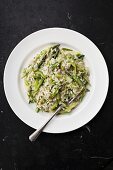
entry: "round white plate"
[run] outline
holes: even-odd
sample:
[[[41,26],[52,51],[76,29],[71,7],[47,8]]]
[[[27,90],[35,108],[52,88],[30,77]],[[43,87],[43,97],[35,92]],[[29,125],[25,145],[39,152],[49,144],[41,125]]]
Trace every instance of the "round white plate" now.
[[[105,100],[107,94],[109,81],[108,70],[104,59],[101,53],[95,45],[88,38],[81,34],[77,32],[68,29],[60,28],[47,28],[49,29],[44,29],[31,34],[22,40],[14,49],[10,55],[8,59],[5,67],[4,76],[4,87],[6,96],[10,106],[15,113],[23,122],[32,127],[36,129],[40,127],[50,116],[50,114],[40,112],[36,113],[33,105],[28,104],[26,97],[26,93],[25,89],[23,85],[23,80],[21,80],[20,75],[22,68],[26,66],[33,57],[44,48],[54,43],[60,43],[61,46],[68,47],[79,50],[85,55],[86,63],[90,70],[90,79],[91,85],[90,90],[79,106],[70,113],[65,115],[56,116],[47,126],[44,130],[44,132],[55,133],[61,133],[71,131],[81,127],[91,120],[98,112],[102,106]]]

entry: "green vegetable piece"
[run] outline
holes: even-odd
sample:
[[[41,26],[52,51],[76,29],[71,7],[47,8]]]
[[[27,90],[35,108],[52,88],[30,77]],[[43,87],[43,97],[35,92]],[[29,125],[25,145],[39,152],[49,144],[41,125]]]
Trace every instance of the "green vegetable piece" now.
[[[90,83],[89,80],[88,76],[85,75],[83,78],[85,79],[85,84],[89,84]]]
[[[54,93],[51,94],[52,99],[53,98],[58,94],[59,90],[59,88],[56,88]]]
[[[45,79],[40,79],[38,85],[38,90],[42,84],[44,80]]]
[[[71,64],[76,70],[76,63],[75,62],[71,62]]]
[[[28,80],[24,79],[24,82],[26,86],[29,86],[29,84]]]
[[[47,77],[42,73],[44,72],[38,71],[35,72],[36,77],[45,79]]]
[[[55,44],[57,45],[52,46],[52,49],[59,48],[60,44]]]
[[[36,64],[37,62],[37,67],[33,69],[35,70],[39,69],[45,61],[47,57],[47,52],[49,51],[46,50],[44,50],[39,53],[41,54],[36,55],[35,59],[34,57]],[[40,62],[38,64],[37,61],[40,60]]]
[[[62,78],[62,75],[60,74],[56,74],[57,79],[58,78]]]
[[[76,63],[75,62],[71,62],[72,67],[73,65],[74,71],[73,69],[74,75],[75,77],[76,75],[76,68],[77,70]]]
[[[56,97],[58,102],[60,101],[60,97],[61,99],[59,92]]]
[[[37,106],[36,109],[37,114],[40,110]]]
[[[49,58],[51,59],[52,58],[56,58],[58,55],[60,51],[59,46],[61,45],[59,44],[56,45],[50,48],[49,53]]]
[[[63,72],[65,69],[65,68],[62,64],[61,62],[60,67]]]
[[[55,85],[55,81],[50,77],[50,83],[51,85]]]
[[[42,59],[38,65],[38,70],[41,66],[45,61],[47,57],[46,53],[42,58]]]
[[[29,98],[29,104],[32,103],[34,103],[34,100],[31,98]]]
[[[72,82],[72,78],[70,76],[66,75],[66,78],[67,82],[71,83]]]
[[[28,93],[29,103],[34,103],[35,101],[31,90],[29,90]]]
[[[73,78],[79,86],[82,86],[83,84],[81,80],[76,76],[73,76]]]
[[[69,112],[79,104],[77,103],[79,102],[75,101],[72,103],[67,107],[66,108],[64,111],[65,112]]]
[[[37,91],[39,87],[39,81],[36,79],[33,85],[34,89],[34,91]]]
[[[82,59],[86,56],[85,55],[78,53],[76,56],[79,58],[77,59],[81,59],[84,60]]]
[[[57,101],[52,105],[51,110],[55,110],[56,109],[58,105],[58,101]]]
[[[74,51],[72,49],[66,48],[62,48],[63,51]]]
[[[55,62],[57,63],[52,64],[51,66],[52,70],[53,70],[58,67],[59,63]]]
[[[38,79],[36,79],[33,86],[34,87],[34,91],[37,92],[42,84],[44,80],[45,79],[36,80]]]

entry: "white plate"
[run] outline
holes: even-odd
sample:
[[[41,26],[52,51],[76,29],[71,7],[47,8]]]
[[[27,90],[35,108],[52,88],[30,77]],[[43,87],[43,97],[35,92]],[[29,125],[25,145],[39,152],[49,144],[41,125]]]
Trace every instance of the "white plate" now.
[[[81,34],[77,32],[68,29],[60,28],[47,28],[49,29],[44,29],[31,34],[22,40],[14,49],[10,55],[7,61],[4,73],[4,87],[6,96],[10,106],[15,113],[23,122],[32,127],[36,129],[38,128],[49,118],[50,114],[44,113],[36,113],[33,105],[29,105],[26,99],[26,95],[20,75],[21,69],[27,65],[29,61],[34,55],[47,46],[53,43],[59,43],[63,46],[72,48],[80,51],[85,54],[86,62],[90,70],[90,79],[91,85],[90,92],[86,96],[80,105],[70,113],[65,115],[58,116],[53,119],[44,130],[44,132],[55,133],[61,133],[71,131],[81,127],[91,120],[98,112],[102,106],[105,100],[107,94],[109,81],[108,70],[104,59],[101,53],[95,45],[88,38]]]

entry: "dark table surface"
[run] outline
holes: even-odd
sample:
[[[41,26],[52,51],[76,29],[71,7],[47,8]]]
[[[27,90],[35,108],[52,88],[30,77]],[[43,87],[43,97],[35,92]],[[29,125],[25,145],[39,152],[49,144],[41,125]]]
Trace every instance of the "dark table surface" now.
[[[37,0],[1,0],[0,3],[0,170],[72,170],[101,170],[99,169],[113,170],[113,115],[112,109],[113,103],[112,95],[113,95],[113,0]],[[75,30],[83,34],[92,40],[102,52],[108,66],[110,77],[110,84],[108,96],[102,108],[95,118],[83,127],[73,132],[62,134],[52,134],[42,133],[40,137],[36,142],[32,143],[28,140],[28,136],[32,133],[34,129],[30,128],[17,118],[9,106],[4,93],[3,84],[3,75],[4,69],[8,56],[16,45],[26,36],[35,31],[50,27],[63,27]],[[111,165],[107,167],[110,163]]]

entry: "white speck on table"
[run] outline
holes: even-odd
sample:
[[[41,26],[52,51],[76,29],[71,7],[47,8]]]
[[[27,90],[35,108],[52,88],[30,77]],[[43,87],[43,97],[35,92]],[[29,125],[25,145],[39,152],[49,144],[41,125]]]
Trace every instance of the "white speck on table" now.
[[[90,134],[91,130],[89,126],[87,124],[85,127]]]
[[[67,16],[67,17],[70,21],[71,20],[71,16],[72,17],[68,11]]]
[[[1,140],[4,142],[7,140],[8,136],[6,136]]]

